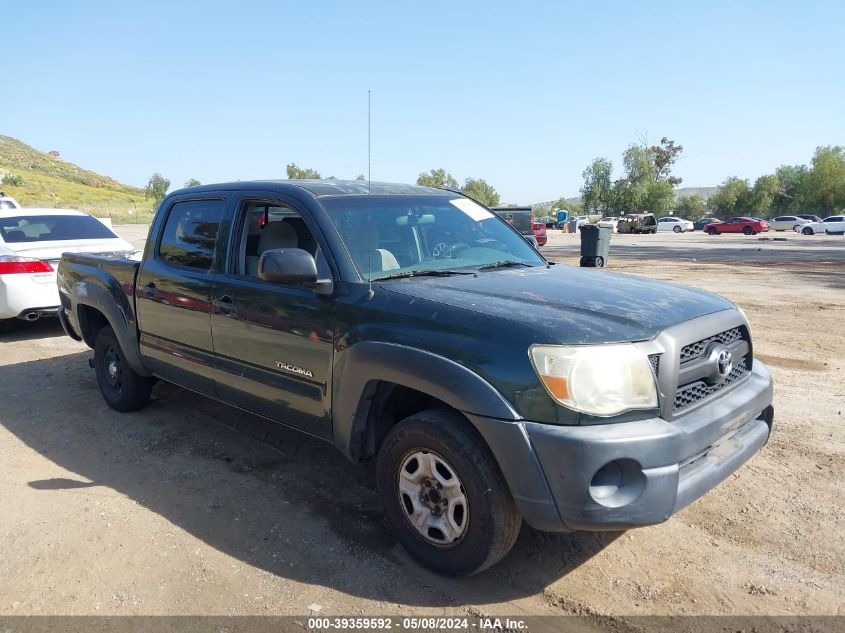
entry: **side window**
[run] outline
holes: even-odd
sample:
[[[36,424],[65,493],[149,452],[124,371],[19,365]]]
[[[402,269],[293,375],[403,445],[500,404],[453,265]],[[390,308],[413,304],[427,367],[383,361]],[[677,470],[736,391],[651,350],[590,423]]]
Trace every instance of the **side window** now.
[[[179,202],[173,205],[168,215],[158,250],[159,257],[172,265],[207,271],[211,269],[219,226],[225,214],[225,205],[223,200],[202,200],[196,201]]]
[[[331,277],[328,265],[317,242],[302,216],[292,207],[280,203],[262,202],[249,202],[241,216],[240,236],[234,251],[234,257],[229,267],[231,273],[237,275],[258,278],[258,264],[261,256],[265,251],[286,248],[296,248],[304,250],[316,258],[318,271],[320,278]]]

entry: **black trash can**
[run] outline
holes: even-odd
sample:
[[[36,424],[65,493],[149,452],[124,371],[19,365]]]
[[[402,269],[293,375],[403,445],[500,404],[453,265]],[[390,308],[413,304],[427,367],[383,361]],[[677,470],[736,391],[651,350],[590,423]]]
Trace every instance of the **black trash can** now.
[[[608,258],[609,247],[612,229],[608,227],[602,227],[591,225],[581,225],[581,250],[580,267],[605,267]]]

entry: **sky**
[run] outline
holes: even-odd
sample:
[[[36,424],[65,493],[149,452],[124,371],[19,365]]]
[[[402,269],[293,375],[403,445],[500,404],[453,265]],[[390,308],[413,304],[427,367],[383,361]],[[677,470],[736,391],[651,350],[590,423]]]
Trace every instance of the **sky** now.
[[[175,189],[192,177],[205,183],[283,177],[290,161],[342,179],[368,173],[368,89],[371,93],[372,180],[413,183],[421,172],[443,167],[461,182],[468,177],[482,177],[499,191],[503,202],[526,204],[578,195],[584,168],[598,155],[613,160],[615,176],[621,175],[621,155],[627,145],[644,140],[653,145],[666,135],[686,148],[674,171],[686,186],[716,186],[729,176],[753,179],[784,164],[808,164],[817,145],[845,145],[845,1],[649,2],[249,2],[0,1],[3,41],[0,57],[0,134],[13,136],[41,150],[59,150],[65,160],[141,187],[155,171],[170,179]]]

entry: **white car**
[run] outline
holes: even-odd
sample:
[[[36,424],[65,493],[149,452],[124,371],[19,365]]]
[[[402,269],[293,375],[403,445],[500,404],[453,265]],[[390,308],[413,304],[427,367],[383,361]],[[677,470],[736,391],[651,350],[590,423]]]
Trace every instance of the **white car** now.
[[[600,227],[611,228],[613,232],[617,232],[619,217],[604,217],[596,224]]]
[[[836,234],[841,234],[845,233],[845,216],[840,215],[836,216],[831,216],[826,218],[820,222],[811,222],[795,227],[794,231],[807,235],[813,235],[817,233]]]
[[[10,209],[17,209],[21,208],[20,204],[13,198],[5,195],[6,194],[0,191],[0,211]]]
[[[679,217],[671,216],[659,218],[657,225],[657,231],[672,231],[676,233],[680,233],[694,230],[694,226],[692,222]]]
[[[46,209],[17,208],[13,209],[0,209],[0,333],[16,319],[33,321],[44,315],[55,314],[60,304],[56,278],[56,268],[63,252],[75,252],[127,256],[135,250],[132,245],[116,236],[108,226],[93,216],[77,211],[64,209]]]
[[[778,231],[793,230],[799,231],[798,227],[799,227],[810,222],[809,220],[796,216],[778,216],[768,221],[770,230]]]

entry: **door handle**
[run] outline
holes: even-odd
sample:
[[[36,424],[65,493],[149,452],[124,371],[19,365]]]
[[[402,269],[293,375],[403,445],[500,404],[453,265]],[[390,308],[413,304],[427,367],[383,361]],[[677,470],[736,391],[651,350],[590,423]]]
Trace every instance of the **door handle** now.
[[[212,306],[216,308],[219,313],[228,316],[234,315],[236,307],[229,296],[224,296],[212,301]]]
[[[156,286],[155,282],[151,282],[142,287],[142,291],[147,298],[155,298],[158,292]]]

